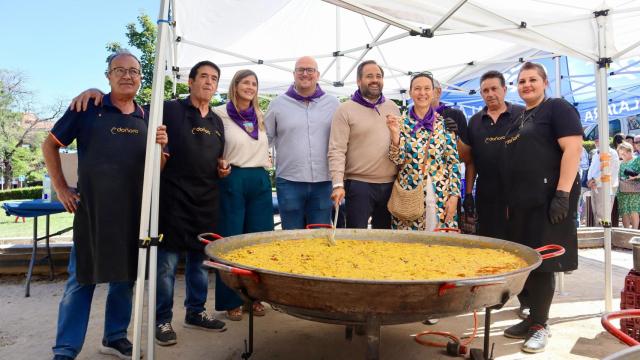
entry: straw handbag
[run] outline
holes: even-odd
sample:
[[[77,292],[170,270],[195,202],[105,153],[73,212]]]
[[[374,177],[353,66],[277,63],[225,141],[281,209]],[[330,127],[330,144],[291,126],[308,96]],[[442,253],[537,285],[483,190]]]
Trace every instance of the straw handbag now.
[[[403,188],[397,179],[395,179],[391,195],[388,202],[387,207],[390,213],[397,218],[404,221],[412,221],[425,216],[425,196],[422,182],[419,183],[416,188],[408,190]]]

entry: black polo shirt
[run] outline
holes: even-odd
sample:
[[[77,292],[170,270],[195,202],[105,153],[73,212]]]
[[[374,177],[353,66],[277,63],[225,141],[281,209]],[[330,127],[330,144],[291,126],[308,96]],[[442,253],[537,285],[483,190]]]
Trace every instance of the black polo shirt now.
[[[524,110],[523,106],[506,102],[507,110],[500,115],[495,123],[488,114],[486,105],[480,112],[473,115],[469,122],[467,132],[468,143],[471,147],[475,166],[478,175],[476,187],[476,197],[478,201],[493,202],[491,199],[498,197],[502,198],[502,192],[504,188],[500,174],[502,167],[505,135],[510,126],[520,115]]]
[[[68,110],[51,131],[51,135],[62,146],[66,146],[76,139],[78,147],[78,187],[80,199],[74,218],[74,228],[73,239],[76,257],[76,278],[80,284],[132,281],[136,278],[140,214],[146,150],[147,124],[146,112],[136,105],[132,113],[124,114],[110,101],[110,93],[103,97],[101,106],[96,106],[90,101],[87,110],[83,112]]]
[[[173,251],[192,250],[202,253],[204,247],[197,239],[198,234],[214,231],[217,222],[219,201],[217,162],[224,152],[224,126],[219,116],[210,108],[204,116],[192,103],[190,97],[182,100],[165,101],[163,117],[167,129],[171,154],[161,175],[160,196],[160,230],[164,237],[161,247]]]
[[[445,119],[450,118],[456,121],[458,128],[458,136],[461,141],[466,144],[469,144],[468,140],[467,131],[467,122],[466,117],[462,111],[458,109],[450,107],[445,107],[441,112],[441,116]]]
[[[202,118],[199,109],[192,105],[190,97],[182,99],[165,101],[163,111],[163,121],[167,128],[169,142],[163,152],[169,152],[172,157],[178,157],[182,159],[175,161],[168,161],[162,175],[177,173],[181,175],[213,177],[217,177],[217,161],[201,163],[197,152],[189,152],[193,140],[189,134],[203,136],[212,140],[206,144],[216,144],[215,157],[222,157],[224,146],[224,127],[221,119],[211,110]],[[174,154],[173,150],[180,148],[179,153]]]

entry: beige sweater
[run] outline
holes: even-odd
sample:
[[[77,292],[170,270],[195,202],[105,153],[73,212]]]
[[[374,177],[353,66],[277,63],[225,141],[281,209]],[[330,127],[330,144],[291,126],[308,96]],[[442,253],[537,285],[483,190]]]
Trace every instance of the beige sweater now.
[[[221,118],[224,126],[225,145],[223,157],[232,165],[245,168],[254,167],[270,167],[267,135],[265,130],[259,130],[258,139],[255,140],[236,124],[228,115],[225,104],[214,108],[215,113]]]
[[[393,101],[389,100],[378,106],[380,114],[375,110],[361,105],[351,100],[349,100],[339,106],[333,118],[329,142],[328,156],[330,173],[333,184],[339,184],[348,179],[372,183],[386,183],[393,182],[397,173],[396,165],[388,158],[390,142],[390,137],[386,122],[386,114],[400,115],[399,110]]]

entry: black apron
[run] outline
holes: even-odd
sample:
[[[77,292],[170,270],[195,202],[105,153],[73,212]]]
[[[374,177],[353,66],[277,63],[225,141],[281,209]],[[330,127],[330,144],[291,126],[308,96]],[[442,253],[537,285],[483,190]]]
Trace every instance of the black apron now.
[[[197,240],[197,234],[214,231],[218,215],[219,188],[217,170],[217,159],[222,156],[224,147],[224,137],[222,121],[212,110],[203,118],[198,109],[192,106],[189,98],[182,100],[166,102],[163,116],[167,127],[170,155],[161,176],[160,199],[160,232],[164,237],[161,247],[173,251],[193,250],[201,252],[205,246]]]
[[[520,115],[524,109],[518,105],[511,104],[506,102],[507,110],[499,116],[495,124],[485,108],[472,117],[469,127],[469,136],[472,147],[473,158],[477,173],[476,186],[476,209],[478,217],[478,235],[503,239],[507,239],[507,204],[503,182],[504,177],[502,174],[504,161],[504,142],[506,133],[511,127],[513,123]]]
[[[559,178],[562,152],[551,129],[551,100],[547,100],[536,108],[524,113],[514,123],[507,133],[505,144],[505,184],[507,192],[508,216],[508,240],[534,248],[549,244],[558,244],[566,249],[565,255],[544,261],[536,271],[558,272],[577,269],[577,238],[576,221],[577,205],[580,192],[579,178],[577,174],[570,192],[570,205],[567,217],[559,224],[551,224],[548,213],[549,207],[556,190]]]
[[[85,151],[79,154],[78,173],[78,188],[80,195],[80,202],[74,218],[74,230],[73,239],[76,250],[76,275],[79,284],[131,281],[136,279],[140,213],[146,148],[147,124],[141,108],[137,107],[137,113],[124,115],[116,108],[106,104],[96,109],[97,113],[95,118],[85,122],[84,126],[89,126]]]

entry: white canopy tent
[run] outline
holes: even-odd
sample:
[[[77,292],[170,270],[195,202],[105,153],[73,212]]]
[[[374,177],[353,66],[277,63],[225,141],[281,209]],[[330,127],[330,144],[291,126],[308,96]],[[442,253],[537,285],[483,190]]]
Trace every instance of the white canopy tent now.
[[[524,48],[533,48],[592,61],[596,75],[596,89],[600,119],[600,138],[609,138],[607,107],[608,103],[607,68],[612,60],[640,53],[640,42],[637,36],[640,26],[637,20],[640,13],[640,1],[610,1],[606,4],[599,1],[557,2],[546,0],[522,0],[505,3],[491,0],[457,1],[419,2],[407,0],[398,0],[391,2],[376,0],[351,1],[327,0],[332,3],[376,18],[385,22],[396,24],[408,21],[417,21],[431,26],[419,30],[426,36],[432,36],[465,33],[473,33],[513,42]],[[605,197],[602,202],[604,207],[602,225],[605,231],[605,311],[612,311],[611,264],[611,236],[610,201],[611,189],[607,185],[598,195]],[[607,142],[603,141],[600,145],[602,173],[602,182],[606,185],[610,182],[610,171],[608,159]],[[473,73],[474,69],[470,67],[455,76]]]
[[[597,77],[601,139],[608,136],[606,67],[610,60],[640,54],[640,20],[640,0],[573,0],[516,0],[509,2],[494,0],[446,0],[430,1],[408,0],[324,0],[217,0],[162,0],[158,22],[158,37],[150,125],[161,122],[162,76],[167,75],[184,82],[192,65],[204,59],[216,62],[222,69],[219,91],[224,92],[236,70],[250,67],[259,75],[261,93],[282,93],[292,82],[292,73],[295,60],[302,55],[313,55],[318,61],[321,74],[321,84],[327,92],[338,95],[349,95],[356,89],[354,69],[362,59],[375,59],[385,70],[385,96],[403,99],[412,72],[429,70],[442,82],[449,85],[477,75],[488,68],[499,68],[515,61],[535,60],[539,49],[554,54],[572,56],[593,62]],[[611,311],[611,239],[610,218],[605,219],[605,309]],[[157,201],[151,201],[151,194],[144,192],[140,238],[158,224],[145,218],[156,216]],[[608,162],[604,161],[603,182],[608,182],[609,171]],[[605,186],[604,197],[605,208],[610,208],[609,189]],[[145,173],[145,179],[153,175],[150,167]],[[606,154],[606,142],[601,142],[601,151]],[[450,86],[449,91],[467,91]]]

